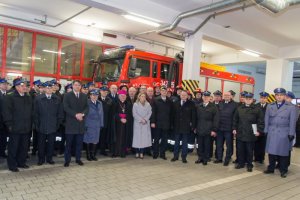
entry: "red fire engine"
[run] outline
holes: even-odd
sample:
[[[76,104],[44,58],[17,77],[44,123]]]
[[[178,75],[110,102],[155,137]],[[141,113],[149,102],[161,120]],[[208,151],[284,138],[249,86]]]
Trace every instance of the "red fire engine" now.
[[[191,92],[199,86],[202,90],[208,90],[213,91],[217,90],[224,91],[233,90],[238,94],[241,90],[253,91],[255,82],[253,77],[230,73],[207,68],[207,64],[201,67],[200,78],[199,76],[200,82],[191,80],[182,80],[182,74],[183,66],[181,57],[172,58],[151,53],[143,51],[137,50],[132,46],[126,46],[105,50],[103,54],[99,56],[94,68],[93,79],[96,82],[101,82],[109,85],[114,84],[118,85],[122,84],[126,84],[129,86],[138,86],[142,84],[145,84],[149,86],[155,86],[157,82],[172,88],[178,84],[182,84],[184,88],[190,90]]]

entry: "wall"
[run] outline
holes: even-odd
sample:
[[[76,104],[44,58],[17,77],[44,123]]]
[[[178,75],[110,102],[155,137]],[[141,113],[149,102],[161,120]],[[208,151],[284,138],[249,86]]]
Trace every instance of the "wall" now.
[[[266,63],[265,62],[262,62],[258,63],[250,63],[242,64],[244,63],[228,64],[219,64],[225,66],[226,66],[226,71],[238,74],[246,75],[254,77],[255,81],[254,94],[255,95],[254,98],[257,99],[259,98],[259,93],[264,90],[265,84],[265,75],[260,73],[257,73],[257,68],[258,68],[263,71],[266,67]],[[243,71],[251,73],[251,74],[246,73],[242,73],[237,70],[243,70]]]

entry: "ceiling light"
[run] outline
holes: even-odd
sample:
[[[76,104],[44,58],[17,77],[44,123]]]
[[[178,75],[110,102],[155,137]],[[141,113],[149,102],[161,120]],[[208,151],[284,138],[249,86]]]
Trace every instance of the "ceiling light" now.
[[[145,16],[135,13],[131,12],[129,12],[129,14],[142,18],[147,19],[151,21],[157,22],[159,23],[162,21],[160,21],[156,19],[155,19]]]
[[[61,52],[50,50],[44,49],[43,52],[45,52],[57,54],[62,54],[62,55],[66,53],[62,52]]]
[[[38,57],[34,57],[35,60],[40,60],[42,59]],[[28,57],[26,58],[31,59],[33,57]]]
[[[103,38],[103,36],[102,35],[104,34],[92,35],[88,34],[78,33],[74,32],[73,35],[74,37],[87,40],[98,42],[101,42]]]
[[[24,65],[29,65],[29,63],[21,62],[14,61],[10,63],[13,63],[11,64]]]
[[[243,53],[254,57],[260,57],[261,53],[251,50],[247,49],[245,50],[239,50]]]
[[[7,76],[11,76],[20,77],[22,76],[22,74],[16,73],[7,73]]]
[[[152,21],[149,20],[144,17],[143,18],[138,16],[130,15],[123,15],[125,18],[130,20],[145,24],[156,27],[159,27],[160,25],[159,23]]]

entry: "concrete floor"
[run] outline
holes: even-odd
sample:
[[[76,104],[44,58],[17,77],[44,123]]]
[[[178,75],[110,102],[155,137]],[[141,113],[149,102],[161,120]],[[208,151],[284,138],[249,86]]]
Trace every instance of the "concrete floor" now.
[[[98,156],[99,161],[90,162],[83,159],[85,166],[79,166],[72,162],[69,168],[63,168],[63,157],[55,157],[56,164],[53,166],[47,165],[37,166],[35,157],[31,158],[29,163],[31,167],[18,173],[12,173],[7,170],[3,159],[0,160],[0,200],[5,200],[20,199],[24,200],[35,199],[41,200],[46,199],[80,200],[95,199],[120,199],[124,200],[141,199],[147,200],[162,199],[185,199],[183,200],[192,199],[220,199],[224,200],[243,199],[255,200],[266,199],[300,199],[300,149],[294,149],[292,155],[292,164],[287,178],[281,178],[278,171],[273,175],[266,175],[262,173],[267,164],[255,164],[253,172],[246,172],[246,169],[234,169],[233,163],[226,167],[220,164],[213,164],[211,161],[207,166],[193,164],[197,157],[195,153],[189,154],[188,159],[188,164],[183,164],[180,160],[174,163],[170,163],[171,153],[167,154],[168,160],[166,161],[160,159],[154,160],[150,157],[145,156],[143,160],[134,158],[134,156],[129,156],[123,159],[119,158],[114,159],[106,157],[102,157]]]

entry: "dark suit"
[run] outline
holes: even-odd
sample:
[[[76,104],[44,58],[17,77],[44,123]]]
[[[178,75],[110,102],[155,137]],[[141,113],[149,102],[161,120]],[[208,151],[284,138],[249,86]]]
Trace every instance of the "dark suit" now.
[[[74,92],[71,92],[64,95],[63,103],[65,112],[66,112],[66,124],[65,131],[66,137],[65,158],[65,162],[68,163],[71,161],[71,152],[72,142],[74,138],[76,141],[76,161],[79,161],[81,157],[81,152],[83,140],[83,135],[85,131],[85,117],[83,117],[83,121],[79,121],[75,118],[77,113],[82,113],[86,116],[88,113],[89,107],[87,101],[87,95],[80,93],[79,98],[77,98]]]
[[[18,166],[23,167],[26,162],[26,158],[29,142],[29,134],[32,129],[32,109],[33,105],[31,96],[26,93],[22,96],[16,91],[14,91],[6,95],[4,99],[3,108],[3,119],[5,124],[8,129],[9,133],[8,154],[8,158],[7,160],[9,169],[12,170],[16,169]]]
[[[47,146],[47,162],[52,161],[53,152],[56,133],[60,126],[64,118],[63,107],[60,99],[56,94],[52,94],[50,99],[47,98],[46,94],[42,94],[40,98],[36,98],[34,105],[34,117],[36,128],[38,132],[38,152],[39,162],[45,163],[45,149]]]
[[[155,127],[153,137],[154,142],[153,145],[153,151],[154,157],[157,157],[159,153],[159,148],[160,150],[160,155],[161,157],[165,157],[165,153],[167,146],[167,139],[171,124],[172,108],[172,101],[168,98],[165,99],[165,102],[160,95],[154,99],[154,101],[152,107],[152,122],[150,123],[154,123],[156,127]],[[160,145],[160,149],[159,146],[159,140],[161,140]]]
[[[178,101],[174,103],[173,110],[174,114],[173,115],[173,125],[175,133],[174,159],[178,159],[179,155],[179,151],[180,139],[182,139],[182,156],[181,154],[182,159],[185,159],[187,155],[188,150],[187,147],[187,140],[190,133],[191,135],[191,130],[194,130],[196,122],[196,118],[195,105],[192,101],[188,100],[182,105],[181,106],[181,101]]]
[[[102,129],[101,130],[100,139],[99,144],[101,153],[104,154],[105,154],[105,150],[109,147],[108,145],[110,144],[109,140],[111,132],[112,111],[114,102],[108,97],[107,97],[103,100],[100,96],[99,99],[102,103],[104,116],[104,125]]]
[[[219,113],[217,107],[217,106],[212,103],[209,103],[205,106],[202,102],[202,104],[196,106],[197,114],[197,134],[198,152],[197,150],[198,155],[198,159],[203,161],[204,162],[208,162],[211,144],[211,133],[212,131],[217,132],[219,123]]]
[[[115,103],[119,102],[118,101],[118,95],[116,94],[113,96],[110,92],[107,96]]]
[[[8,135],[7,130],[4,124],[2,114],[3,110],[3,106],[4,96],[5,98],[4,92],[3,94],[1,90],[0,92],[0,157],[6,157],[6,153],[5,153],[7,145],[7,141]]]

